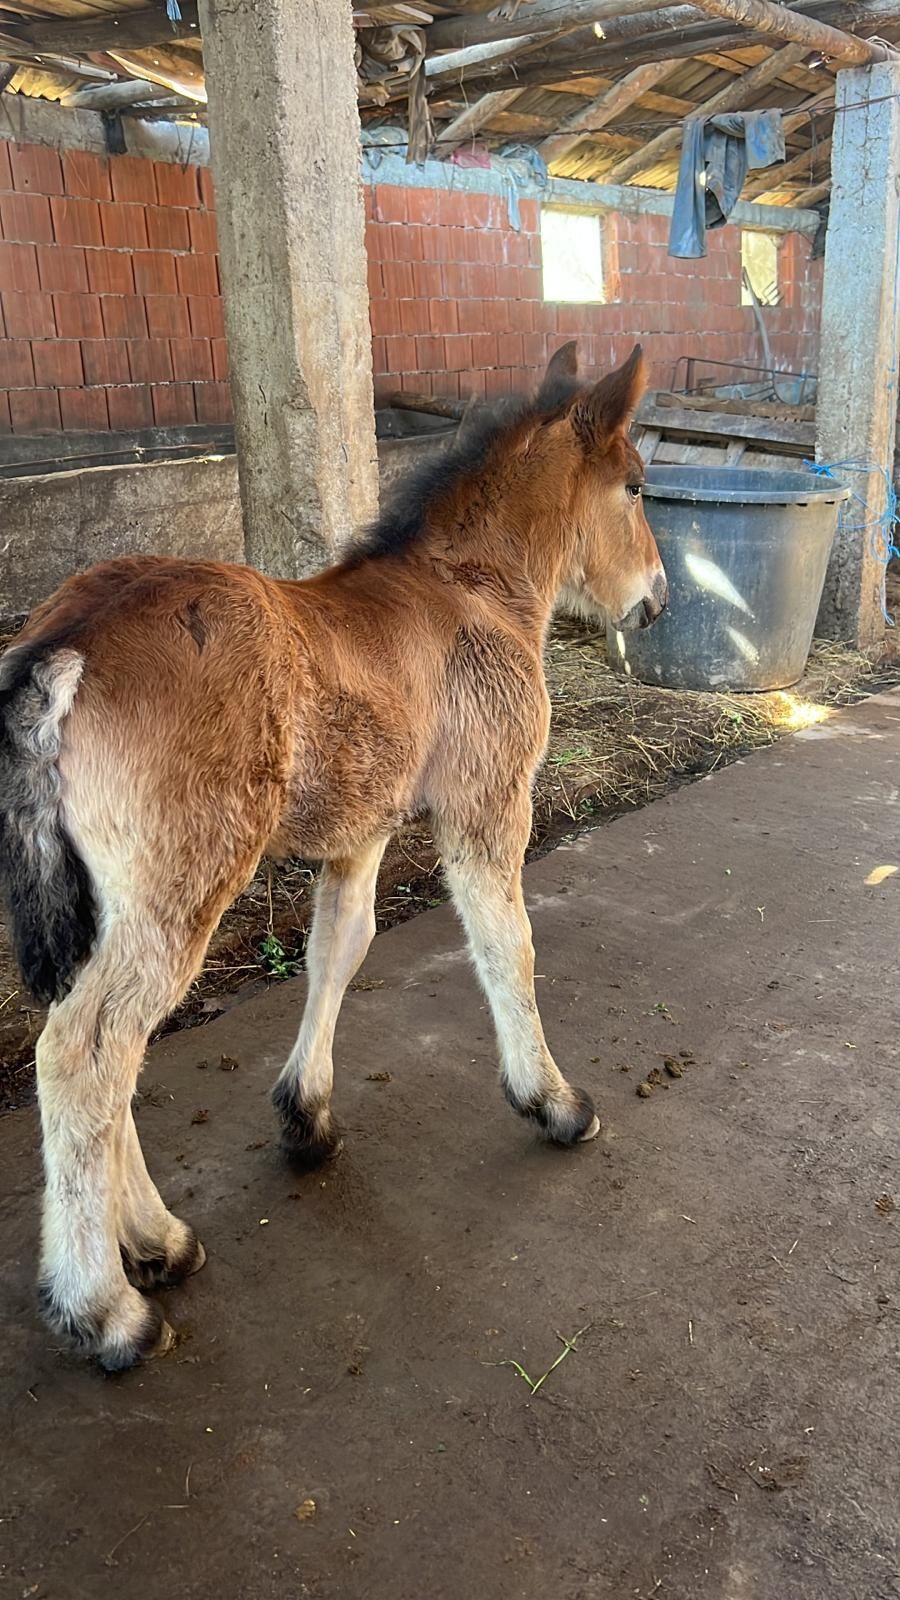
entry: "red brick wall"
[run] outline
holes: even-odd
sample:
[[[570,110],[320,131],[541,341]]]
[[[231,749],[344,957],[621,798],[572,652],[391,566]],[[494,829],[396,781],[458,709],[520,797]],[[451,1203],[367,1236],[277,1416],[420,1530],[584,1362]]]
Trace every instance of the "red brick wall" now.
[[[0,430],[27,433],[82,429],[124,430],[230,420],[212,181],[209,172],[124,156],[110,158],[0,142]],[[763,362],[752,311],[740,305],[740,229],[730,227],[710,233],[707,259],[682,263],[666,256],[667,218],[607,215],[604,222],[607,305],[549,304],[543,301],[538,203],[521,200],[521,232],[510,228],[505,199],[488,194],[382,186],[365,189],[375,391],[382,396],[397,388],[456,396],[503,394],[527,384],[562,340],[579,335],[584,366],[602,371],[623,357],[637,338],[647,349],[656,385],[669,385],[677,357],[688,352],[726,361]],[[780,366],[816,370],[821,262],[811,263],[809,242],[790,234],[781,246],[782,307],[765,312],[775,360]]]
[[[706,259],[682,262],[667,256],[668,217],[607,214],[604,221],[607,305],[550,304],[543,301],[538,203],[520,200],[521,233],[511,230],[504,198],[465,192],[379,187],[367,191],[367,237],[376,390],[494,395],[514,391],[541,368],[562,341],[578,334],[584,365],[602,370],[621,359],[640,338],[652,364],[653,386],[669,386],[677,357],[692,353],[716,360],[764,364],[752,308],[741,306],[741,230],[732,226],[710,232]],[[786,235],[780,249],[781,306],[764,311],[775,361],[781,368],[816,370],[822,263],[810,261],[810,243],[799,235]]]
[[[104,161],[88,153],[0,143],[0,430],[28,433],[84,429],[128,430],[229,419],[230,411],[211,181],[209,172],[123,156]]]

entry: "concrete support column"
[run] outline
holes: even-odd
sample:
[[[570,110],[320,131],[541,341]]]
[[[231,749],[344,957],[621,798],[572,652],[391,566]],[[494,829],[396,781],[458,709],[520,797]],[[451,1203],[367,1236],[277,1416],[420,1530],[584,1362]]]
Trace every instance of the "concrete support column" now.
[[[359,170],[359,127],[350,0],[200,0],[227,334],[248,561],[277,577],[299,577],[315,570],[377,512],[377,476],[363,207]]]
[[[842,70],[838,73],[832,154],[832,190],[826,247],[821,325],[817,420],[817,459],[830,463],[851,459],[874,463],[892,473],[897,412],[898,346],[900,342],[900,261],[900,63],[885,63],[866,68]],[[882,567],[871,551],[870,530],[839,533],[831,558],[819,620],[820,632],[864,647],[878,643],[884,635],[881,602]],[[847,473],[846,481],[868,501],[868,512],[849,515],[850,523],[876,518],[885,510],[886,494],[880,474]]]

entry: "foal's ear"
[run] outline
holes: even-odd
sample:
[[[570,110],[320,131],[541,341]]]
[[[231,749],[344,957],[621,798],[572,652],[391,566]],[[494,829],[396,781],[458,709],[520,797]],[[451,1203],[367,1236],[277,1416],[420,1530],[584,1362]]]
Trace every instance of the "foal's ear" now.
[[[577,402],[572,411],[573,426],[587,447],[602,447],[610,442],[614,436],[624,434],[630,426],[647,386],[646,363],[641,346],[637,345],[628,359],[622,366],[600,380],[592,390]]]
[[[563,403],[570,398],[572,386],[577,377],[578,366],[577,345],[576,340],[571,340],[557,350],[550,360],[536,397],[536,403],[542,410],[550,410]]]

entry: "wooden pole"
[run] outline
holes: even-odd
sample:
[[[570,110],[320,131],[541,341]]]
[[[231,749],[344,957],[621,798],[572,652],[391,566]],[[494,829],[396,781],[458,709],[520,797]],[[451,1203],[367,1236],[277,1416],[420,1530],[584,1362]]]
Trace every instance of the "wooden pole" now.
[[[799,208],[811,208],[828,196],[832,185],[831,176],[829,178],[807,189],[796,196],[792,203]]]
[[[786,184],[798,177],[809,177],[814,164],[830,154],[832,139],[828,137],[798,154],[784,164],[770,168],[756,175],[743,186],[741,198],[747,200],[759,195],[779,190]],[[799,197],[793,203],[802,204]]]
[[[453,50],[517,36],[525,29],[532,35],[554,32],[562,28],[573,29],[620,16],[625,11],[630,13],[649,12],[659,9],[659,0],[533,0],[521,14],[510,19],[503,15],[504,8],[498,7],[487,13],[443,18],[433,23],[425,31],[429,56],[435,50]]]
[[[675,63],[665,61],[640,66],[598,96],[564,122],[557,133],[544,140],[538,148],[548,167],[562,158],[587,135],[599,131],[663,79],[672,71]]]
[[[514,89],[485,94],[461,111],[437,136],[434,153],[439,160],[447,160],[456,149],[473,139],[490,118],[517,99],[522,91]]]
[[[749,29],[803,45],[807,51],[816,51],[846,66],[864,66],[894,58],[895,53],[884,44],[855,37],[825,23],[802,16],[773,0],[693,0],[699,9]]]
[[[778,50],[758,65],[745,73],[697,108],[692,115],[699,118],[739,109],[753,102],[761,89],[766,87],[783,73],[798,66],[808,52],[804,45],[795,43]],[[637,175],[652,168],[662,156],[677,148],[681,142],[683,128],[679,125],[665,130],[641,149],[618,163],[604,176],[604,181],[612,184],[627,182]]]

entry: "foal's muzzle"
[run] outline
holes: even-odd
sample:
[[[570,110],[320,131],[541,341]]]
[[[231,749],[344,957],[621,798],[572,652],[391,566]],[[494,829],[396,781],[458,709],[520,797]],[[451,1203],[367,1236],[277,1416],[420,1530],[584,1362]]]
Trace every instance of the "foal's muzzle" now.
[[[668,586],[664,573],[660,570],[654,578],[650,590],[615,626],[617,631],[622,632],[634,631],[647,628],[662,614],[666,607],[668,599]]]

